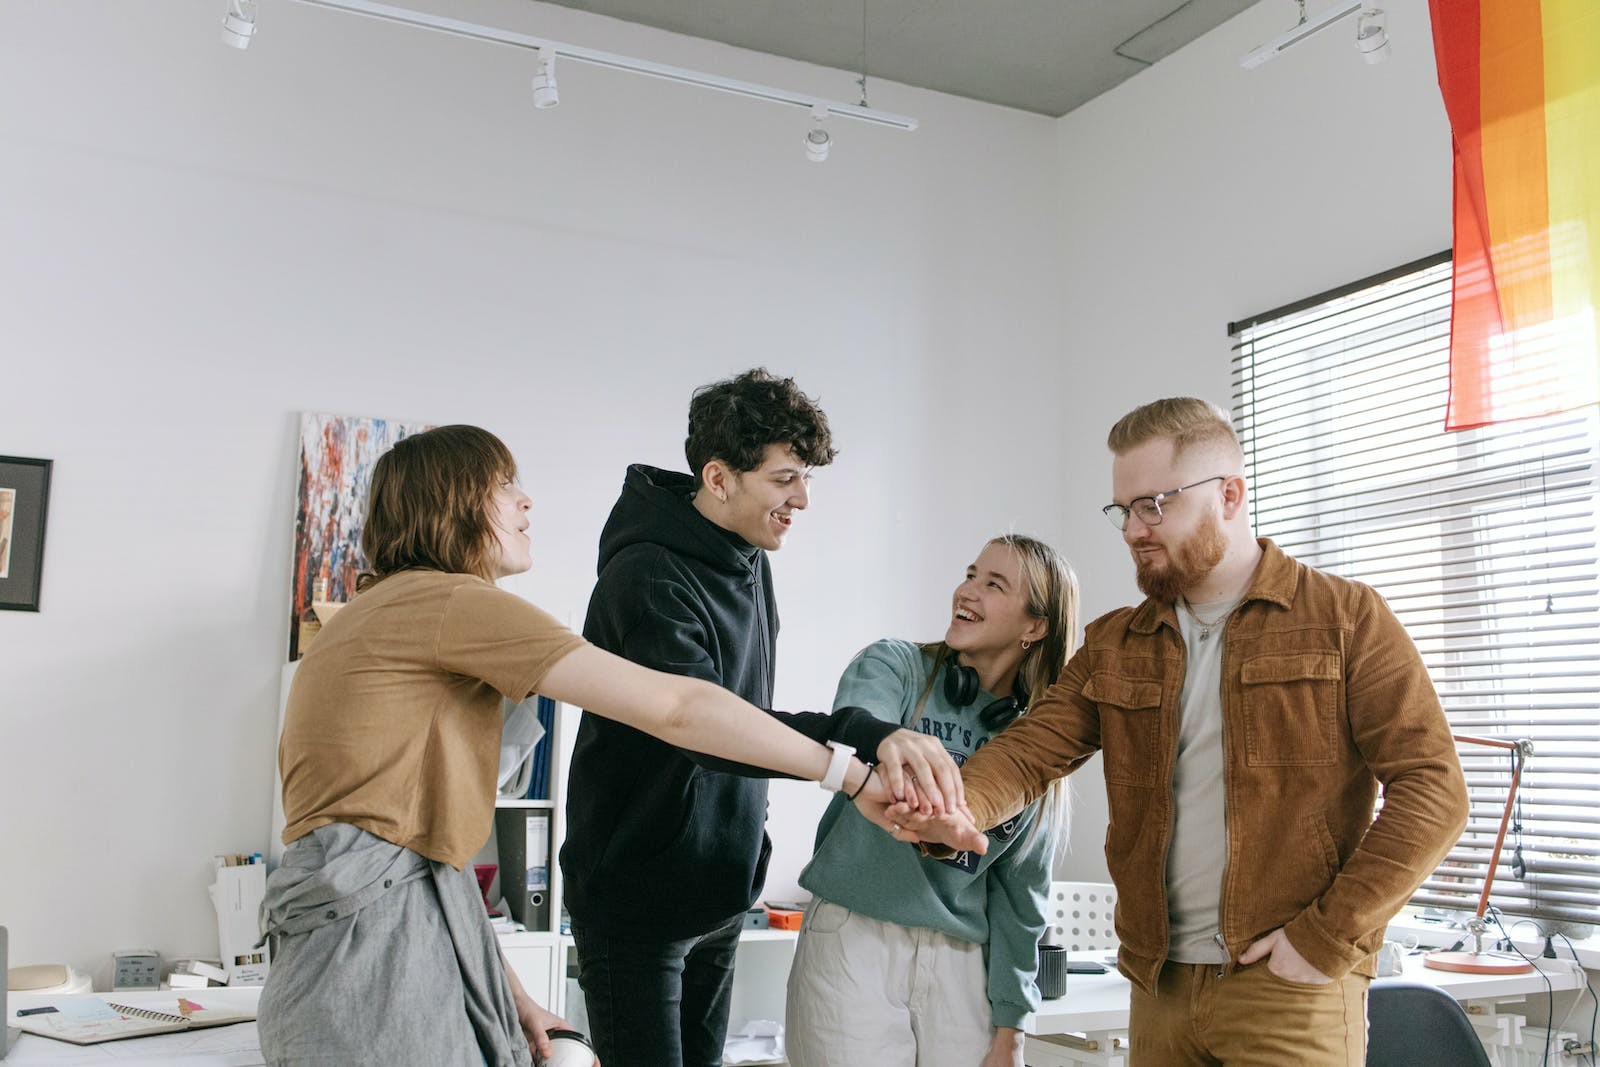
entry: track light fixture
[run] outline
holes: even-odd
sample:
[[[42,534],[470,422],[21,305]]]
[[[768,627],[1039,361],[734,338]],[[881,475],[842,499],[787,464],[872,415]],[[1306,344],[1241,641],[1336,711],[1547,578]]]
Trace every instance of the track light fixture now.
[[[832,115],[909,131],[917,129],[917,119],[874,109],[867,106],[822,99],[810,95],[564,43],[370,0],[295,0],[303,5],[328,9],[472,39],[532,50],[539,56],[532,84],[535,108],[557,107],[559,96],[555,72],[556,58],[636,73],[670,81],[771,102],[811,109],[815,121],[805,140],[807,158],[819,162],[826,159],[831,145],[831,135],[820,126],[823,118]],[[235,48],[246,48],[255,31],[255,0],[229,0],[222,39]]]
[[[256,29],[256,0],[228,0],[227,7],[222,27],[221,36],[223,43],[241,50],[248,48]]]
[[[1357,47],[1366,63],[1375,64],[1385,60],[1392,54],[1387,31],[1387,15],[1382,9],[1365,9],[1360,14],[1357,24]]]
[[[1297,24],[1291,29],[1246,54],[1239,62],[1244,69],[1252,69],[1272,59],[1331,25],[1358,13],[1356,45],[1364,60],[1370,64],[1381,62],[1390,55],[1386,13],[1382,9],[1366,7],[1367,0],[1341,0],[1316,15],[1307,18],[1305,0],[1298,0],[1300,16]]]
[[[555,53],[550,49],[541,47],[537,51],[537,68],[532,80],[534,106],[539,109],[553,108],[559,104],[559,94],[555,71]]]
[[[831,137],[821,124],[828,114],[825,107],[818,106],[812,109],[813,124],[806,135],[804,144],[806,156],[809,161],[820,163],[827,160],[831,147]]]

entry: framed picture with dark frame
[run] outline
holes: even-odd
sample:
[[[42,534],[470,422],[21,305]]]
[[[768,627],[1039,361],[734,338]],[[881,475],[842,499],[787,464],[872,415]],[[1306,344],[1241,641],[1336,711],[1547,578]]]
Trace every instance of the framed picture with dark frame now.
[[[43,552],[52,461],[0,455],[0,610],[39,611]]]

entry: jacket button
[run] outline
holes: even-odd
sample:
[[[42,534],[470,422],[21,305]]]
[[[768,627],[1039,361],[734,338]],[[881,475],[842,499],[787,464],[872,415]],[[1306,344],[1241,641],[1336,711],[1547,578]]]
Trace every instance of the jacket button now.
[[[392,887],[393,883],[392,879],[385,879],[383,883],[383,888],[388,889]]]
[[[325,917],[330,920],[337,918],[337,910],[330,909],[325,913]]]

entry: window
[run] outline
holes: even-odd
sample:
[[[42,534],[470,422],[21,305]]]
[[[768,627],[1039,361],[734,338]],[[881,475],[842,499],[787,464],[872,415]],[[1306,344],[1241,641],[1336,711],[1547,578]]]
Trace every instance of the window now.
[[[1593,922],[1600,911],[1600,525],[1597,521],[1597,419],[1595,409],[1450,433],[1443,430],[1447,394],[1451,262],[1447,253],[1229,327],[1234,339],[1233,418],[1243,444],[1257,530],[1309,565],[1369,584],[1383,594],[1417,644],[1457,734],[1532,740],[1513,821],[1496,872],[1491,903],[1508,915]],[[1512,765],[1503,750],[1465,744],[1459,748],[1473,804],[1469,824],[1459,845],[1416,895],[1415,904],[1473,911],[1504,807]]]

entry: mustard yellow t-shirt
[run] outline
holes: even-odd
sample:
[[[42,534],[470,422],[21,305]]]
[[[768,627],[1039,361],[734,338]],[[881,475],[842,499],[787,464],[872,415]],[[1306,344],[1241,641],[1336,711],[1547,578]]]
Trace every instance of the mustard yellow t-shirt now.
[[[279,749],[287,843],[334,821],[352,824],[384,839],[460,869],[486,842],[492,821],[502,724],[501,696],[520,701],[535,691],[552,664],[586,642],[536,606],[473,575],[407,570],[364,590],[328,622],[301,660],[290,691]]]

